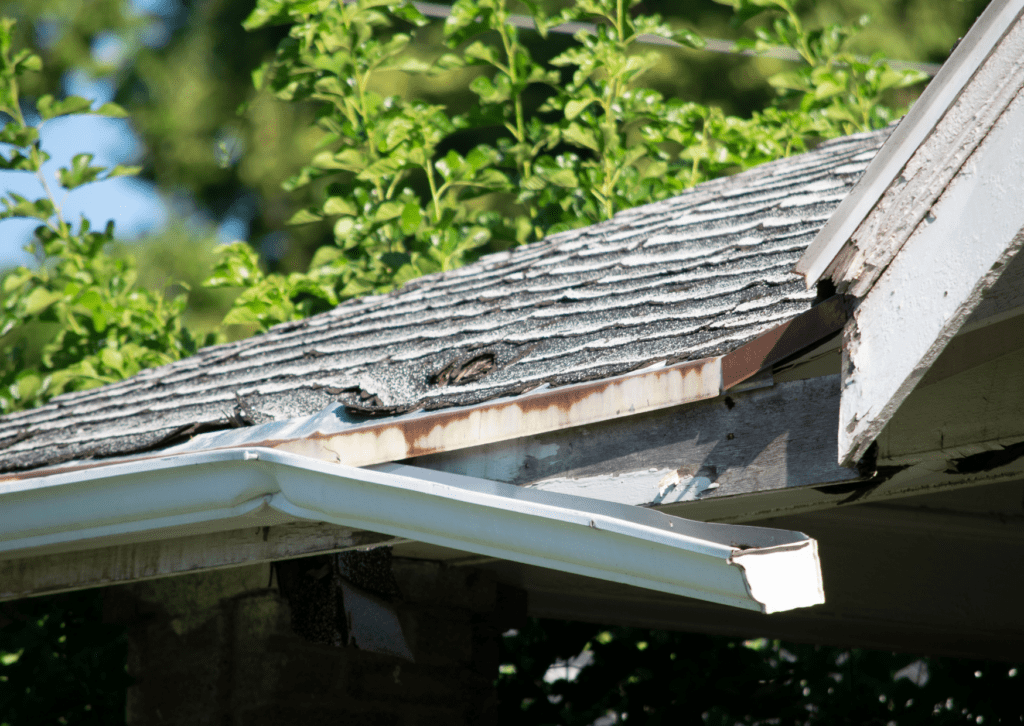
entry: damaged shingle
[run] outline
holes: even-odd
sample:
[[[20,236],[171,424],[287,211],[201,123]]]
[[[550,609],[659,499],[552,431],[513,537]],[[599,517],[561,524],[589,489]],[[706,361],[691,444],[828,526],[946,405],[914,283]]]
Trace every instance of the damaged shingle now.
[[[827,142],[809,153],[767,164],[739,175],[706,183],[677,197],[625,211],[606,222],[553,235],[537,243],[490,255],[461,269],[418,279],[387,295],[348,301],[327,313],[279,326],[253,338],[201,350],[194,356],[100,388],[66,394],[41,407],[0,418],[0,471],[33,468],[71,459],[109,457],[157,448],[198,431],[309,416],[338,401],[359,414],[378,415],[469,405],[546,385],[560,386],[618,375],[659,361],[684,361],[725,353],[810,308],[816,296],[791,269],[890,133],[888,129]]]

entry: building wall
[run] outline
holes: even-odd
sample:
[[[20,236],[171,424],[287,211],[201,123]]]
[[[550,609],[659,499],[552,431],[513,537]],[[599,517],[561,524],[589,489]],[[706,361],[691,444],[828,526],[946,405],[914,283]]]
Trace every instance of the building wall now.
[[[293,632],[289,602],[277,586],[269,565],[257,565],[160,579],[109,589],[110,610],[129,619],[129,673],[136,681],[127,694],[129,726],[233,726],[336,723],[399,726],[426,724],[486,724],[495,722],[496,699],[493,682],[497,674],[497,641],[510,613],[524,613],[522,597],[504,596],[486,574],[467,568],[444,568],[436,563],[396,560],[392,566],[401,595],[393,604],[414,660],[310,641]],[[312,573],[317,558],[290,561],[301,569],[308,561]]]

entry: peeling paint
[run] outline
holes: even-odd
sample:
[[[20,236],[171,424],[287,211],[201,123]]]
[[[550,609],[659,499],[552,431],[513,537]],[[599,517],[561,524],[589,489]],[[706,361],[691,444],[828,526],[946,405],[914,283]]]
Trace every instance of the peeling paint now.
[[[537,482],[527,487],[554,492],[624,504],[645,506],[670,504],[696,500],[704,493],[720,486],[713,479],[714,473],[705,468],[689,467],[694,474],[680,473],[688,467],[681,469],[653,469],[637,472],[626,472],[592,477],[570,478],[552,478]]]

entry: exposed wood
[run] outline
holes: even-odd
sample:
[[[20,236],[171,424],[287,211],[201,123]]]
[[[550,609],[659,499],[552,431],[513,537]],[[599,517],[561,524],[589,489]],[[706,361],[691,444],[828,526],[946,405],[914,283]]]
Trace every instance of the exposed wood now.
[[[849,464],[860,458],[999,277],[1021,245],[1024,207],[1018,203],[1019,190],[1024,188],[1024,149],[1019,141],[1024,122],[1024,97],[1018,97],[994,126],[986,139],[969,159],[862,302],[844,331],[843,393],[840,416],[839,461]]]
[[[901,172],[911,157],[929,137],[939,122],[964,90],[964,96],[970,89],[969,84],[1003,38],[1008,28],[1018,21],[1024,3],[1019,0],[996,0],[988,6],[954,50],[935,78],[928,86],[869,166],[858,184],[837,209],[796,265],[796,271],[805,276],[809,288],[828,274],[830,269],[845,265],[856,251],[848,240],[894,182],[898,182]],[[982,96],[973,98],[980,107],[988,99]]]
[[[860,479],[858,471],[835,465],[835,424],[839,403],[839,376],[794,381],[722,397],[711,401],[514,441],[414,459],[409,462],[423,467],[629,504],[644,505],[732,499],[729,509],[775,512],[780,503],[741,501],[736,497],[764,492],[789,494],[814,485],[850,482]],[[835,500],[810,491],[819,507]],[[719,507],[718,516],[727,518],[724,508]],[[742,516],[739,510],[727,516]]]
[[[860,297],[866,294],[922,221],[927,217],[938,199],[962,171],[966,160],[977,150],[1005,110],[1019,94],[1024,82],[1024,24],[1018,18],[999,44],[908,162],[852,236],[846,252],[829,270],[838,290]]]
[[[760,372],[784,361],[819,343],[824,339],[841,330],[847,319],[847,301],[841,296],[833,296],[805,312],[732,351],[722,357],[722,387],[725,392]]]
[[[109,547],[13,560],[0,560],[0,601],[154,578],[203,570],[224,568],[315,554],[341,551],[391,541],[392,537],[321,523],[300,523],[267,527],[251,527],[247,529]]]

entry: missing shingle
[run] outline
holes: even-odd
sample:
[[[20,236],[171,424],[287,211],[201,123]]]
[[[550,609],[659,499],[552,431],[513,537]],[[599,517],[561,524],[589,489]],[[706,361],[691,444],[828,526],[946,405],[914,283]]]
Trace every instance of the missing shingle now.
[[[437,373],[431,377],[430,382],[439,387],[467,384],[481,379],[493,370],[496,366],[496,356],[489,351],[464,360],[455,359]]]
[[[411,404],[401,404],[387,405],[379,395],[363,389],[354,389],[355,397],[343,401],[347,413],[359,416],[375,417],[399,415],[415,410],[416,406]]]

